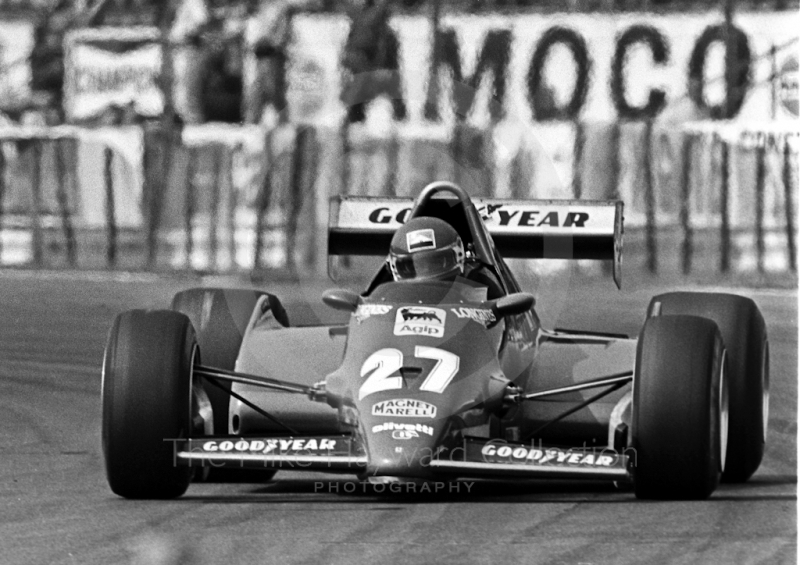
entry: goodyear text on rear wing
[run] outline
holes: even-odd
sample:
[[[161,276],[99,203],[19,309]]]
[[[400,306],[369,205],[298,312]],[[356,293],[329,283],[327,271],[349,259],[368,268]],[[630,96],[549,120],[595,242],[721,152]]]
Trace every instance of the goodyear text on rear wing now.
[[[501,255],[506,258],[611,260],[613,265],[613,278],[619,288],[621,280],[621,260],[623,225],[623,203],[619,201],[563,200],[533,200],[478,198],[473,200],[485,227]],[[329,255],[363,255],[382,256],[387,254],[392,235],[406,220],[415,202],[409,198],[366,197],[360,196],[336,196],[331,199],[328,248]]]

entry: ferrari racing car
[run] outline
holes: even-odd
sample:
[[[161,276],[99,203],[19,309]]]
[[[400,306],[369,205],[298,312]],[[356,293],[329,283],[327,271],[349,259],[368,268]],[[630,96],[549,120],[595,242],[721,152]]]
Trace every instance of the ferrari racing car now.
[[[769,348],[764,318],[752,299],[729,294],[674,292],[653,296],[638,336],[542,328],[532,295],[522,291],[505,259],[598,259],[611,261],[618,285],[621,265],[622,202],[473,199],[449,181],[428,184],[416,199],[339,196],[332,200],[328,238],[329,254],[388,257],[361,293],[338,287],[322,294],[323,303],[349,317],[347,324],[293,327],[279,298],[266,291],[196,287],[176,294],[170,310],[133,310],[118,315],[108,336],[103,363],[102,445],[110,490],[125,498],[152,499],[179,497],[192,482],[222,469],[235,473],[261,473],[265,479],[280,470],[349,474],[371,482],[537,479],[600,480],[631,486],[638,498],[703,499],[712,493],[721,481],[744,482],[759,468],[767,435]]]

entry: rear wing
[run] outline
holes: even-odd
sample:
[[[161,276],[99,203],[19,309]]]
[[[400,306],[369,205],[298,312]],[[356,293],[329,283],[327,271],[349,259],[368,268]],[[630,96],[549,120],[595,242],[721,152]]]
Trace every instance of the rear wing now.
[[[620,284],[623,223],[623,203],[618,201],[562,200],[523,200],[488,198],[474,198],[473,202],[500,255],[506,258],[612,260],[615,283]],[[388,254],[391,238],[398,227],[404,223],[412,208],[414,201],[410,198],[337,196],[332,198],[330,211],[328,249],[329,255],[367,255],[380,256]]]

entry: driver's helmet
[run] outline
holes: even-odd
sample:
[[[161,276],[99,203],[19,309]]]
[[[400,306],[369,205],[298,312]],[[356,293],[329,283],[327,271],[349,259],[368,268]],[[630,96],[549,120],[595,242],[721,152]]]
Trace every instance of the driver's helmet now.
[[[397,230],[391,242],[388,261],[395,281],[430,280],[451,280],[464,271],[465,257],[464,245],[460,237],[453,227],[441,219],[432,217],[417,217],[411,219]]]

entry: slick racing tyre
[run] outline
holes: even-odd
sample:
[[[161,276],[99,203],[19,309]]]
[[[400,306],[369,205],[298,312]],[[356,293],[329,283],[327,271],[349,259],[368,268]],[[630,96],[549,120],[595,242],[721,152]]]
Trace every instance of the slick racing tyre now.
[[[166,499],[181,496],[189,486],[192,470],[187,466],[176,466],[174,455],[175,443],[169,440],[188,437],[192,431],[192,417],[198,405],[192,398],[192,368],[197,352],[195,335],[188,317],[175,312],[134,310],[118,315],[108,336],[103,363],[102,390],[102,444],[108,481],[112,491],[125,498],[144,499]]]
[[[725,470],[722,477],[723,482],[743,482],[749,479],[762,462],[766,440],[769,397],[769,348],[766,327],[763,316],[753,300],[737,295],[709,293],[675,292],[657,296],[652,299],[648,312],[658,309],[661,315],[690,314],[707,318],[717,323],[727,352],[727,369],[730,403],[729,439]]]
[[[646,320],[638,339],[633,388],[632,448],[632,469],[636,498],[655,499],[705,499],[718,487],[724,463],[724,454],[727,441],[728,397],[725,374],[725,349],[716,325],[712,320],[691,316],[658,316]]]
[[[234,370],[246,327],[260,297],[265,295],[269,297],[268,304],[273,316],[280,325],[288,326],[289,322],[285,311],[276,296],[257,290],[209,288],[194,288],[177,293],[173,299],[171,308],[188,316],[195,330],[202,355],[204,365],[227,370]],[[227,434],[230,397],[228,393],[231,387],[230,382],[219,382],[223,389],[207,383],[204,387],[211,401],[214,417],[214,433]]]

